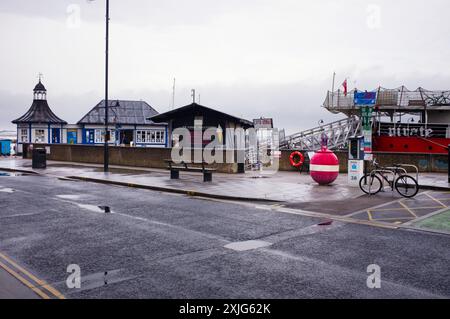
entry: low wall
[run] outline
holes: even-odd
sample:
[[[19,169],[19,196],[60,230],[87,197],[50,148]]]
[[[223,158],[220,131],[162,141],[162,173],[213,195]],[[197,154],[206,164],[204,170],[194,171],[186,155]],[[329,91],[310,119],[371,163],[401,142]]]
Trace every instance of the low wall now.
[[[430,154],[400,153],[385,153],[375,152],[374,157],[381,166],[391,166],[394,164],[399,163],[410,164],[418,166],[420,172],[433,172],[444,173],[448,172],[448,155]],[[292,151],[290,150],[282,150],[281,153],[280,166],[280,170],[287,171],[295,171],[296,169],[291,166],[289,161],[289,157]],[[347,172],[348,160],[348,151],[337,151],[335,153],[339,160],[340,172],[345,173]],[[308,161],[305,162],[308,166]],[[304,158],[307,158],[306,154]]]
[[[281,152],[281,156],[279,166],[279,170],[284,171],[294,171],[298,170],[298,169],[291,166],[289,158],[290,158],[290,154],[294,151],[292,150],[282,150]],[[348,153],[346,152],[335,152],[338,158],[339,162],[340,172],[347,172],[348,160]],[[305,159],[305,170],[308,171],[309,169],[309,159],[306,153],[304,153]]]
[[[109,146],[109,153],[110,165],[117,165],[148,168],[166,168],[168,164],[163,161],[171,158],[171,148],[151,148],[127,147]],[[34,147],[50,147],[50,154],[46,155],[48,160],[99,164],[103,164],[104,156],[104,150],[103,146],[85,145],[53,144],[34,144]],[[214,164],[210,166],[216,168],[218,172],[229,173],[237,173],[237,163],[224,163],[222,164]],[[28,150],[29,145],[24,144],[24,156],[31,159],[31,154]],[[223,151],[224,159],[228,153],[234,151]]]
[[[167,164],[163,160],[171,158],[171,148],[154,148],[122,147],[110,146],[109,150],[110,156],[110,164],[127,166],[151,168],[166,168]],[[448,171],[448,158],[446,155],[402,153],[375,153],[374,156],[381,166],[388,166],[397,163],[406,163],[418,166],[421,172],[441,172],[443,173]],[[103,164],[103,146],[78,145],[60,144],[40,144],[35,147],[41,147],[46,146],[50,148],[49,160],[87,163]],[[289,158],[292,150],[282,150],[279,165],[280,171],[294,171],[297,170],[290,165]],[[236,163],[212,164],[219,172],[230,173],[236,173],[238,168]],[[348,152],[339,150],[336,154],[339,160],[340,170],[343,173],[347,172],[348,158]],[[224,158],[234,151],[223,151]],[[24,144],[25,156],[32,156],[26,152],[28,145]],[[308,170],[308,160],[306,160],[306,170]]]

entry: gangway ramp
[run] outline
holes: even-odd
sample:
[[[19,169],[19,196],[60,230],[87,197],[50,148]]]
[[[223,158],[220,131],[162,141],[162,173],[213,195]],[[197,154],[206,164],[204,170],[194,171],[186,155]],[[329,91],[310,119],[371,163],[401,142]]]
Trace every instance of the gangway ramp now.
[[[350,116],[350,117],[326,124],[291,135],[287,136],[282,140],[280,142],[280,149],[294,149],[306,151],[315,151],[320,149],[322,134],[325,133],[328,137],[328,149],[338,149],[346,146],[349,137],[360,135],[361,122],[359,118],[355,116]]]

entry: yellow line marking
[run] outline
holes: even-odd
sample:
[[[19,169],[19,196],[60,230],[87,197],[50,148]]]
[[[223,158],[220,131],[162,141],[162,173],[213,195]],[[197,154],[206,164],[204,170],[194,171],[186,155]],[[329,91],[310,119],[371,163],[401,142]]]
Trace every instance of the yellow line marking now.
[[[378,221],[382,221],[387,220],[385,221],[394,220],[398,221],[400,219],[415,219],[415,217],[396,217],[394,218],[377,218],[373,220]]]
[[[16,263],[8,257],[0,253],[0,257],[7,261],[7,262],[13,266],[18,270],[27,276],[34,281],[41,287],[52,293],[54,296],[60,299],[65,299],[65,297],[57,290],[44,281],[38,278]]]
[[[429,206],[431,207],[410,207],[410,208],[415,210],[420,209],[439,209],[443,207],[441,206],[433,206],[435,207]]]
[[[441,201],[450,201],[450,198],[434,198]]]
[[[401,201],[399,201],[399,204],[403,206],[410,214],[414,216],[414,218],[415,218],[419,217],[407,206]]]
[[[427,196],[438,203],[444,208],[448,207],[448,206],[444,204],[440,201],[436,199],[427,193],[425,195]]]
[[[373,221],[373,217],[370,210],[367,210],[367,213],[370,221]]]
[[[410,209],[435,209],[442,208],[442,206],[431,206],[427,207],[410,207]],[[396,210],[400,211],[401,210],[405,210],[405,208],[403,207],[399,208],[385,209],[372,209],[377,212],[380,211],[392,211]]]
[[[50,299],[50,297],[39,289],[33,285],[27,280],[21,276],[16,272],[6,265],[4,264],[0,261],[0,267],[2,267],[2,268],[13,276],[41,297],[41,298],[46,299]]]

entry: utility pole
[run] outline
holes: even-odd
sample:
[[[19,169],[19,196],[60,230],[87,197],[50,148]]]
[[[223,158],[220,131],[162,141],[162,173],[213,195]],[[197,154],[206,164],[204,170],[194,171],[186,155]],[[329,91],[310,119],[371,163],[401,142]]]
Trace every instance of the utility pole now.
[[[104,172],[109,172],[109,152],[108,145],[110,137],[108,128],[109,116],[108,112],[109,107],[108,96],[108,78],[109,56],[109,0],[106,0],[106,27],[105,50],[105,125],[104,148]]]

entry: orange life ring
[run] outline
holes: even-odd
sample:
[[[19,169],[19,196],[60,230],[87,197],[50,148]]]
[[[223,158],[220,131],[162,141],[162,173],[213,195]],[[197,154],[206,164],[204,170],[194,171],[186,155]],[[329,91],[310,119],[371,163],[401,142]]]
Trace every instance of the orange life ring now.
[[[304,156],[301,152],[297,151],[295,151],[290,154],[290,163],[292,166],[297,168],[302,166],[304,162]],[[294,161],[294,159],[297,155],[299,157],[299,161],[298,162]]]

